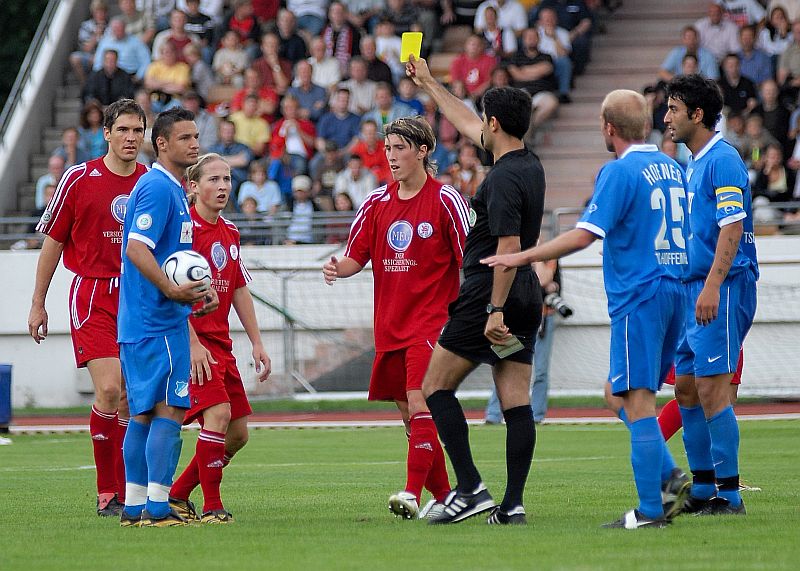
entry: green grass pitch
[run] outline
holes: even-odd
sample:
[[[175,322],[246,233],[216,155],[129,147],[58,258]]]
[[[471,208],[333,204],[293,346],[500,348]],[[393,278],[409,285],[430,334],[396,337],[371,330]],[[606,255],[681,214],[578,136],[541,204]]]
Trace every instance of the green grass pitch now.
[[[525,497],[530,523],[526,528],[490,528],[480,516],[454,526],[432,527],[421,521],[400,521],[391,516],[386,507],[387,496],[403,487],[406,442],[401,428],[270,430],[254,430],[248,445],[225,472],[223,500],[236,519],[234,525],[159,529],[121,529],[116,521],[95,516],[90,438],[85,434],[15,436],[12,446],[0,447],[0,570],[96,569],[281,569],[443,569],[586,569],[632,570],[657,569],[799,569],[800,563],[800,487],[798,451],[799,421],[751,421],[742,423],[742,473],[747,481],[764,489],[760,492],[745,492],[747,517],[711,518],[680,517],[667,530],[602,530],[597,527],[635,505],[635,493],[630,472],[628,436],[622,425],[546,425],[539,428],[536,454]],[[505,483],[504,427],[474,426],[470,428],[474,454],[484,480],[499,501]],[[185,432],[181,468],[189,460],[197,433]],[[680,465],[686,466],[679,438],[670,443]]]

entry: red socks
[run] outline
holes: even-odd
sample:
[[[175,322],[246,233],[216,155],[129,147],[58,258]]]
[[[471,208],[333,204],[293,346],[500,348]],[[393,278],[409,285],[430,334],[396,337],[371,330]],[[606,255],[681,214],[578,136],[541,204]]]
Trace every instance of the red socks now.
[[[115,447],[115,466],[117,486],[117,494],[119,502],[124,504],[125,496],[126,482],[125,467],[123,453],[123,444],[129,421],[127,418],[118,418]]]
[[[667,441],[682,427],[682,420],[678,404],[676,398],[670,401],[662,408],[658,417],[658,421],[664,440]]]
[[[443,452],[439,442],[435,424],[429,411],[413,415],[409,420],[410,430],[407,463],[407,481],[405,490],[415,495],[419,501],[422,488],[427,487],[438,501],[445,498],[450,489]]]
[[[92,440],[94,457],[97,475],[97,487],[98,495],[105,494],[114,494],[117,490],[117,474],[115,466],[115,460],[118,454],[117,447],[118,442],[117,437],[118,425],[116,411],[109,413],[99,411],[96,407],[92,405],[89,427]]]
[[[170,497],[183,500],[188,500],[192,492],[200,483],[198,464],[196,453],[191,459],[189,463],[172,486],[170,492]]]
[[[203,492],[204,500],[203,512],[222,508],[223,506],[220,495],[220,487],[223,469],[225,465],[224,459],[225,453],[225,434],[202,429],[198,438],[195,457],[197,461],[200,483]]]

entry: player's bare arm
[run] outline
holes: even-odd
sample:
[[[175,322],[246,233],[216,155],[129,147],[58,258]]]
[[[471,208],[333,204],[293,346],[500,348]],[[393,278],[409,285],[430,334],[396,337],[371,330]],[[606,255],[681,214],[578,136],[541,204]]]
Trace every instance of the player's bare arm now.
[[[265,382],[271,373],[271,360],[264,347],[261,338],[251,294],[246,286],[235,290],[232,301],[232,305],[240,320],[251,343],[252,349],[252,355],[255,363],[257,376],[259,382]]]
[[[502,307],[505,303],[516,274],[516,268],[507,269],[501,268],[494,268],[493,282],[490,300],[491,304],[496,307]],[[503,344],[512,336],[504,321],[504,312],[498,311],[489,314],[485,328],[484,335],[494,344]],[[503,236],[498,238],[497,252],[501,255],[520,253],[520,236]]]
[[[192,304],[199,302],[212,290],[199,290],[195,289],[204,285],[202,281],[194,281],[178,286],[169,280],[159,266],[148,246],[142,242],[133,239],[128,242],[126,249],[126,254],[130,260],[145,277],[150,281],[168,298],[179,303]]]
[[[703,288],[697,299],[696,306],[696,320],[698,324],[707,325],[717,318],[719,309],[720,297],[720,287],[727,276],[736,256],[743,231],[743,224],[741,220],[721,228],[716,246],[714,259]]]
[[[33,295],[28,320],[28,330],[34,341],[38,344],[45,339],[48,333],[48,316],[45,306],[46,296],[63,251],[65,245],[46,235],[38,260]]]
[[[361,271],[364,268],[354,260],[348,257],[344,257],[340,260],[333,256],[323,266],[323,276],[326,284],[330,286],[339,278],[345,278],[350,277]]]
[[[481,137],[482,123],[481,119],[460,100],[451,93],[433,78],[425,59],[417,58],[412,53],[406,66],[406,75],[412,79],[416,84],[432,97],[440,110],[462,134],[471,140],[477,145],[482,147]]]
[[[192,314],[195,317],[200,317],[216,310],[219,305],[219,299],[217,291],[212,288],[209,288],[204,291],[203,303],[201,307],[193,311]]]
[[[212,376],[211,371],[211,364],[217,363],[210,352],[201,342],[190,322],[189,324],[190,348],[191,370],[191,377],[192,383],[202,385],[204,384],[205,380],[211,380]]]
[[[499,248],[497,255],[482,259],[480,262],[494,268],[500,267],[507,272],[517,267],[524,266],[536,262],[557,259],[586,248],[599,237],[594,234],[581,228],[575,228],[545,243],[517,253],[501,254]]]

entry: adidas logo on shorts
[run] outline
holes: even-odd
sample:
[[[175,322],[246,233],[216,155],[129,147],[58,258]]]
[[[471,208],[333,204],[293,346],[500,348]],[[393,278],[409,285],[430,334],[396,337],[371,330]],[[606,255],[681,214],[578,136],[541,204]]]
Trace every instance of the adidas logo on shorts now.
[[[425,442],[415,446],[415,449],[424,449],[433,452],[433,448],[431,444],[429,442]]]

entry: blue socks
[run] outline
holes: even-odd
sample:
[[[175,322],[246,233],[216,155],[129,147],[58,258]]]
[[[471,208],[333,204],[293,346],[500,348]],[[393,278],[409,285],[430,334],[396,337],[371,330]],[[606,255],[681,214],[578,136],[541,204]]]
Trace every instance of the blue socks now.
[[[714,473],[714,465],[711,452],[711,437],[702,407],[699,405],[691,408],[679,407],[683,424],[683,438],[689,466],[694,475],[691,493],[692,497],[700,499],[708,499],[716,494],[716,483]]]
[[[741,503],[738,478],[739,474],[738,462],[739,434],[738,424],[732,406],[727,407],[707,421],[711,441],[711,454],[714,460],[714,467],[719,488],[717,495],[729,501],[733,507],[738,507]]]
[[[662,448],[661,479],[662,483],[670,479],[672,475],[672,471],[676,468],[676,464],[665,441],[664,440]],[[628,419],[624,408],[621,408],[617,416],[625,423],[626,427],[630,430],[631,424]],[[662,436],[662,442],[663,440],[663,434]]]
[[[130,418],[123,444],[123,455],[125,464],[126,486],[126,499],[125,512],[130,516],[136,517],[140,515],[145,506],[148,480],[147,467],[145,451],[151,425],[142,424]]]
[[[630,424],[631,446],[631,462],[640,502],[639,512],[648,517],[655,519],[663,517],[663,511],[661,499],[661,470],[664,442],[656,417],[654,416],[641,419]]]
[[[155,518],[162,518],[170,512],[169,501],[169,492],[180,454],[181,444],[180,432],[181,426],[178,422],[165,418],[157,417],[152,420],[146,446],[147,492],[146,511]]]

